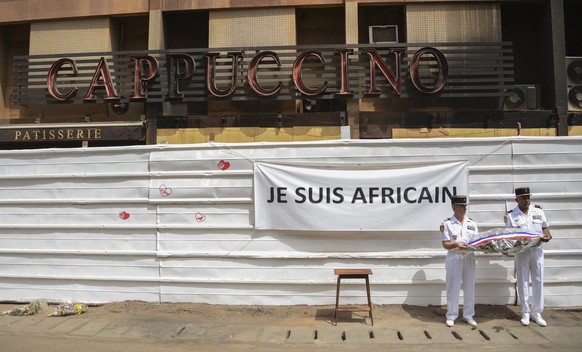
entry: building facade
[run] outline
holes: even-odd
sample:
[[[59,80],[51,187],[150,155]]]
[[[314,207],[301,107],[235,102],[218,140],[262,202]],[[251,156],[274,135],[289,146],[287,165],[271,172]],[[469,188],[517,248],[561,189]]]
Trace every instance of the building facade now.
[[[375,1],[327,0],[313,1],[287,0],[267,1],[182,1],[156,0],[90,2],[77,0],[55,1],[9,0],[0,2],[0,142],[5,149],[171,143],[285,141],[300,141],[347,138],[357,139],[512,136],[517,135],[562,136],[579,135],[582,122],[582,32],[575,19],[581,5],[575,0],[487,1]]]

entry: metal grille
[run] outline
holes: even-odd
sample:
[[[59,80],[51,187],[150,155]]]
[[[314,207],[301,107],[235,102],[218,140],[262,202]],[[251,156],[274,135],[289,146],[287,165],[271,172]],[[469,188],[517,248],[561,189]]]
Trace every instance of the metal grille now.
[[[95,52],[91,53],[24,56],[16,56],[14,62],[14,89],[13,104],[18,105],[87,103],[82,99],[89,87],[100,58],[105,57],[120,102],[128,102],[134,91],[134,63],[129,57],[148,55],[155,57],[159,64],[158,76],[145,87],[148,102],[168,102],[167,96],[169,83],[167,54],[186,53],[194,58],[196,65],[193,77],[179,82],[179,90],[184,96],[182,102],[221,100],[250,100],[267,99],[288,100],[305,98],[292,81],[292,66],[298,55],[307,50],[317,50],[322,53],[325,63],[310,59],[305,60],[302,72],[303,81],[310,88],[320,87],[326,80],[328,84],[323,93],[311,98],[322,99],[373,97],[388,99],[406,98],[427,95],[418,91],[412,84],[410,73],[411,58],[421,47],[432,47],[442,52],[448,62],[449,74],[444,90],[436,94],[436,98],[471,98],[508,96],[507,91],[513,87],[514,76],[512,43],[504,42],[489,43],[454,43],[436,44],[424,43],[387,45],[309,46],[292,46],[241,48],[189,49],[155,51]],[[389,52],[395,48],[404,48],[401,58],[400,74],[401,92],[399,97],[380,71],[376,68],[376,84],[381,93],[372,95],[366,93],[370,87],[370,60],[363,50],[376,49],[386,64],[394,71],[395,64],[394,55]],[[226,98],[216,98],[209,93],[206,82],[207,60],[204,55],[208,53],[222,53],[217,60],[215,82],[219,89],[226,89],[231,83],[231,58],[226,53],[234,51],[243,52],[237,66],[236,90]],[[273,89],[280,81],[283,87],[277,94],[263,98],[250,89],[247,78],[249,63],[256,54],[267,50],[276,52],[280,59],[281,67],[266,59],[259,64],[258,80],[265,89]],[[64,102],[57,101],[48,92],[46,84],[50,66],[61,58],[75,59],[78,69],[78,75],[71,75],[71,68],[65,64],[57,77],[57,88],[68,92],[73,86],[79,89],[75,98]],[[334,49],[354,49],[348,60],[349,89],[354,93],[349,95],[336,95],[340,85],[340,56]],[[439,73],[437,62],[429,55],[423,55],[419,67],[420,79],[427,87],[433,85]],[[94,91],[98,102],[104,102],[105,90],[99,88]]]

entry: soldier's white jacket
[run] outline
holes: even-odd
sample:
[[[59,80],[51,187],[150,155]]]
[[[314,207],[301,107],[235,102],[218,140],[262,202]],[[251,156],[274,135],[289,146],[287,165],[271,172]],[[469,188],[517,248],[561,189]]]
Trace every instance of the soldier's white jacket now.
[[[537,206],[530,206],[527,215],[525,214],[517,207],[508,212],[505,221],[506,222],[505,226],[508,228],[518,228],[525,231],[532,233],[543,235],[542,229],[548,227],[549,227],[544,211],[540,207],[536,205]]]
[[[475,221],[467,217],[465,217],[464,223],[461,223],[454,215],[446,219],[445,219],[441,225],[441,237],[442,241],[450,241],[458,243],[467,243],[476,238],[478,234],[478,227]]]

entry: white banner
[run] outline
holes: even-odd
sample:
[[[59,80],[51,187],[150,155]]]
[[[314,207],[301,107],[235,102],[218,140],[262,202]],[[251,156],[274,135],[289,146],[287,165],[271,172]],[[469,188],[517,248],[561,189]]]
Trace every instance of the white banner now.
[[[426,164],[389,164],[363,169],[358,165],[321,166],[280,164],[260,162],[255,163],[254,180],[255,194],[255,225],[257,229],[328,230],[400,231],[431,230],[438,231],[441,221],[452,214],[451,206],[449,197],[454,194],[467,194],[468,186],[468,170],[466,161]]]

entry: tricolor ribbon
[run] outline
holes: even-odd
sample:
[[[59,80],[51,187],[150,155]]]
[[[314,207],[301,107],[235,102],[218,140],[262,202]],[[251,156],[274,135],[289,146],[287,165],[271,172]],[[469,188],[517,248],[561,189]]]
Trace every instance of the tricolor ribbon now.
[[[476,239],[468,243],[467,246],[478,247],[483,245],[491,241],[498,240],[532,240],[541,238],[541,235],[522,231],[519,232],[511,232],[491,235]]]

